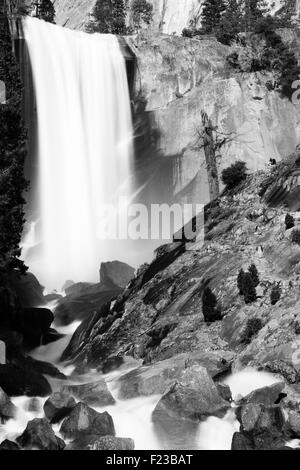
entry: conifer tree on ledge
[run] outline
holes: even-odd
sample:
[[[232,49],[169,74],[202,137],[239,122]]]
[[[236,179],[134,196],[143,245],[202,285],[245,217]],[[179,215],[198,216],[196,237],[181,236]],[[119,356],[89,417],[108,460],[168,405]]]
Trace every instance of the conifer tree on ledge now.
[[[56,14],[54,6],[52,1],[50,0],[40,0],[33,3],[35,5],[36,9],[35,16],[43,20],[54,24],[55,22],[55,16]]]
[[[21,235],[23,230],[24,218],[24,192],[27,188],[27,183],[24,176],[24,162],[26,155],[26,142],[27,136],[22,119],[22,84],[20,78],[19,67],[12,53],[12,46],[6,13],[4,9],[0,13],[0,79],[5,88],[5,97],[0,104],[0,228],[0,288],[3,283],[3,276],[13,271],[22,272],[26,271],[24,264],[19,260]]]

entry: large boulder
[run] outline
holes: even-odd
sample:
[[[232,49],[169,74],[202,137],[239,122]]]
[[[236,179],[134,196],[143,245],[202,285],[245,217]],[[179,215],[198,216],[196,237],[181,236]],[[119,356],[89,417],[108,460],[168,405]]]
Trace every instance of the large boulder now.
[[[252,441],[251,438],[244,434],[240,432],[235,432],[233,436],[231,447],[231,450],[239,450],[237,451],[243,450],[241,451],[248,450],[254,450],[254,446]]]
[[[101,263],[100,270],[100,283],[107,286],[125,288],[128,284],[134,277],[135,273],[135,269],[125,263],[117,261],[112,261],[114,262],[109,262]]]
[[[21,450],[20,446],[16,443],[12,441],[8,440],[4,440],[0,445],[0,450],[13,451],[17,450]]]
[[[68,415],[76,405],[76,403],[74,399],[69,393],[65,392],[56,392],[50,396],[47,400],[44,405],[44,412],[47,419],[52,423],[56,423],[60,421]]]
[[[91,435],[106,436],[108,435],[115,436],[115,430],[112,418],[107,412],[99,413],[85,404],[83,403],[78,403],[73,409],[68,417],[63,422],[60,429],[60,433],[66,438],[75,438],[75,439],[84,435]]]
[[[216,386],[205,368],[198,366],[193,366],[182,373],[182,378],[171,387],[160,400],[152,414],[152,418],[154,422],[162,422],[168,420],[186,419],[192,421],[198,421],[212,415],[221,417],[225,415],[230,406],[219,394]]]
[[[27,347],[31,349],[40,346],[43,342],[43,336],[47,334],[54,319],[52,312],[48,309],[44,308],[23,308],[15,311],[11,318],[10,326],[14,330],[22,334],[24,338],[24,342]]]
[[[1,387],[0,388],[0,422],[4,422],[10,419],[13,419],[16,413],[17,409],[15,406],[11,401],[5,392],[3,391]]]
[[[242,405],[251,403],[258,404],[262,404],[266,406],[271,406],[278,403],[281,398],[285,397],[283,391],[285,387],[285,382],[280,382],[274,384],[270,386],[263,387],[259,389],[255,390],[239,401],[238,404]]]
[[[39,373],[32,369],[10,364],[12,365],[0,365],[0,386],[8,396],[16,396],[43,397],[47,396],[51,394],[51,387],[48,381]]]
[[[46,300],[43,294],[44,288],[39,282],[37,278],[32,273],[28,272],[25,274],[20,276],[13,274],[10,275],[9,282],[11,287],[19,300],[21,306],[25,308],[40,307],[46,304]]]
[[[82,283],[78,284],[74,284],[67,289],[67,296],[58,301],[58,302],[54,312],[56,324],[66,325],[79,320],[83,320],[100,310],[102,306],[109,302],[120,294],[122,290],[120,287],[114,286],[106,286],[101,283],[97,284],[85,284]]]
[[[62,388],[62,392],[68,393],[72,395],[77,399],[91,406],[97,406],[101,407],[115,404],[115,400],[109,391],[105,380],[102,379],[95,382],[75,385],[67,385]]]
[[[237,412],[237,417],[241,425],[241,433],[251,442],[254,449],[261,450],[269,450],[279,448],[285,445],[285,444],[288,439],[288,433],[284,414],[280,406],[267,406],[260,404],[254,404],[250,403],[239,408]]]
[[[63,440],[56,436],[49,422],[45,419],[34,419],[28,423],[26,428],[20,437],[17,438],[17,443],[23,448],[33,450],[61,450],[66,446]]]
[[[105,436],[101,437],[98,435],[87,435],[79,438],[75,440],[67,446],[66,450],[112,450],[127,451],[134,450],[135,445],[133,439],[123,438],[119,438],[111,436]]]
[[[208,370],[209,374],[213,377],[226,371],[230,367],[229,362],[222,358],[221,354],[210,354],[184,353],[148,366],[143,366],[139,368],[135,369],[120,377],[119,381],[119,387],[118,396],[122,399],[128,399],[137,397],[142,395],[147,396],[157,394],[163,394],[173,384],[180,379],[185,369],[196,364],[202,366]]]

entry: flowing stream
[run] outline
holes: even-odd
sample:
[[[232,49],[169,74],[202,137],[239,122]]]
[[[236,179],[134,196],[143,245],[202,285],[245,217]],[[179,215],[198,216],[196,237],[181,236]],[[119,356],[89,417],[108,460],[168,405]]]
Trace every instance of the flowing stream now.
[[[177,423],[175,427],[166,431],[156,428],[151,419],[152,413],[161,396],[157,395],[148,397],[143,396],[128,400],[118,400],[119,377],[140,365],[131,359],[118,370],[104,376],[95,370],[91,370],[88,374],[81,376],[71,376],[75,366],[66,366],[56,363],[60,370],[70,377],[66,383],[88,383],[104,378],[110,391],[116,400],[116,405],[100,408],[95,408],[98,412],[108,411],[113,418],[117,437],[129,437],[134,440],[136,450],[230,450],[233,434],[239,430],[239,424],[235,416],[234,404],[223,419],[211,417],[198,424],[183,422],[181,427]],[[259,372],[252,368],[248,368],[230,375],[222,381],[231,387],[233,399],[238,399],[256,389],[278,382],[278,378],[269,373]],[[14,403],[18,408],[18,413],[15,419],[9,421],[4,425],[0,426],[0,441],[7,439],[14,439],[23,432],[29,420],[43,417],[43,404],[47,398],[39,399],[36,411],[28,411],[31,399],[27,397],[12,398]],[[32,357],[50,362],[56,362],[70,338],[71,334],[78,325],[74,323],[64,330],[68,335],[63,340],[50,345],[41,347],[32,352]],[[53,390],[58,390],[62,382],[55,379],[50,379]],[[58,436],[60,425],[54,425],[54,430]],[[289,445],[299,445],[298,441]]]

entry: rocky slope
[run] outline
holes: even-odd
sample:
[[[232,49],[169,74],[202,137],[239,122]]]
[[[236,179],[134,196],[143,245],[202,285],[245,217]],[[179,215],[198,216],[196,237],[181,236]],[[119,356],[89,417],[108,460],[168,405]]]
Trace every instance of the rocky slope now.
[[[292,230],[286,230],[284,221],[288,209],[295,216],[296,226],[300,225],[299,180],[299,153],[271,170],[261,171],[252,174],[237,193],[225,193],[220,199],[206,208],[205,242],[203,247],[178,242],[160,248],[152,264],[144,266],[117,300],[107,305],[80,325],[63,357],[89,365],[98,365],[112,356],[130,355],[142,359],[145,364],[183,356],[212,369],[216,375],[231,367],[237,369],[252,365],[280,373],[290,383],[297,383],[299,379],[300,363],[298,359],[299,349],[299,278],[300,246],[291,241]],[[247,269],[250,263],[255,263],[259,271],[260,283],[257,289],[258,300],[247,306],[237,290],[237,274],[241,268]],[[209,284],[217,296],[224,320],[210,324],[204,322],[201,299],[203,288]],[[263,326],[247,345],[243,340],[248,318],[259,318]],[[276,305],[271,305],[270,298],[272,287],[277,284],[281,287],[281,299]]]
[[[164,394],[151,416],[156,427],[168,434],[169,426],[187,419],[195,423],[209,415],[225,416],[231,396],[230,390],[218,381],[229,371],[239,371],[248,366],[275,374],[278,384],[254,392],[240,401],[235,397],[237,418],[241,425],[240,430],[233,438],[232,449],[265,449],[285,447],[290,438],[300,437],[300,363],[299,359],[300,343],[299,289],[300,281],[300,246],[293,241],[293,232],[300,229],[300,150],[275,167],[249,174],[247,180],[234,190],[226,192],[216,201],[205,207],[205,245],[177,242],[159,248],[152,264],[143,266],[120,296],[83,322],[74,335],[62,358],[76,363],[79,370],[94,368],[105,370],[118,367],[124,358],[132,357],[141,360],[144,364],[119,378],[118,398],[125,399],[158,394]],[[255,263],[259,273],[256,302],[246,304],[237,287],[237,276],[241,267],[246,271],[251,263]],[[202,309],[202,290],[209,285],[216,295],[223,319],[212,323],[205,323]],[[288,212],[295,218],[295,226],[287,231],[284,219]],[[275,304],[271,301],[270,294],[275,285],[280,288],[280,298]],[[251,319],[259,322],[259,327],[250,334],[247,330]]]

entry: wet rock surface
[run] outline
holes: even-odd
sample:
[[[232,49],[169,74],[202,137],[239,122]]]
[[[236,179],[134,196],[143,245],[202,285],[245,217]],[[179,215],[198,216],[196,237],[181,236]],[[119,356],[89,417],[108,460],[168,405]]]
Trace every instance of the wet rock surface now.
[[[46,419],[34,419],[28,423],[25,430],[21,436],[17,438],[17,442],[22,448],[34,450],[36,449],[41,450],[64,450],[65,444],[63,440],[56,436],[52,428],[49,423]]]
[[[73,409],[67,418],[63,422],[60,429],[60,433],[66,438],[76,438],[84,435],[115,436],[115,430],[113,421],[111,417],[107,412],[99,413],[83,403],[78,403]]]
[[[2,389],[0,386],[0,422],[4,422],[15,417],[17,409],[15,405],[14,405],[6,394]]]
[[[68,415],[76,405],[76,402],[72,396],[67,392],[60,391],[62,392],[57,392],[51,395],[46,401],[43,408],[46,418],[52,423],[56,423],[60,421]]]
[[[193,366],[182,373],[181,379],[173,385],[169,389],[160,400],[153,412],[152,419],[155,422],[161,422],[167,420],[187,419],[193,421],[199,421],[209,416],[216,416],[223,417],[230,406],[219,394],[218,390],[205,368],[198,366]]]
[[[78,400],[83,402],[91,406],[97,406],[101,407],[115,404],[115,400],[109,391],[105,380],[101,379],[94,382],[82,384],[74,385],[67,385],[62,388],[62,392],[68,393],[73,396]]]

